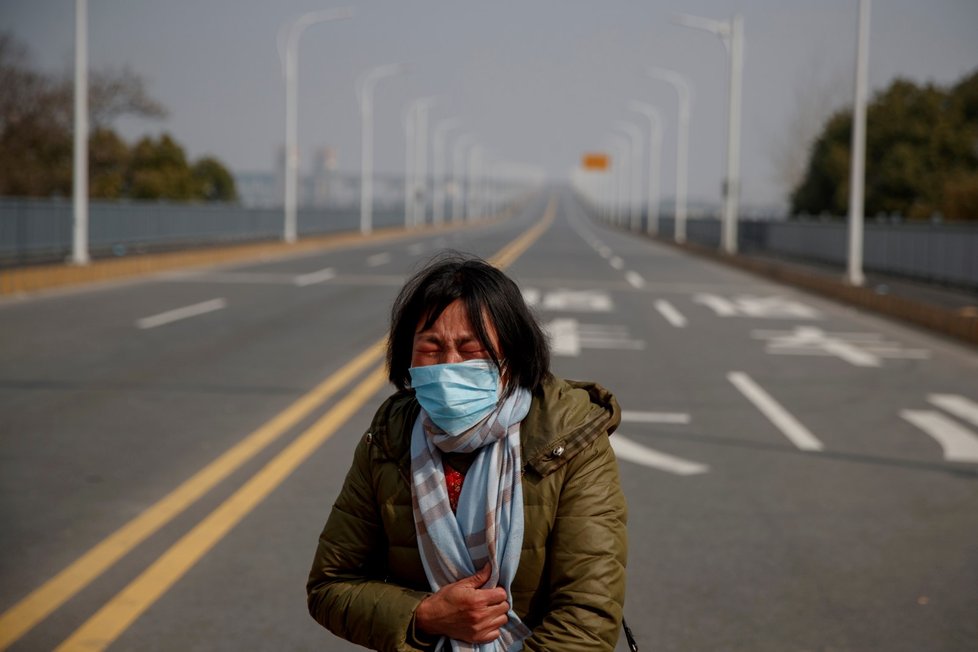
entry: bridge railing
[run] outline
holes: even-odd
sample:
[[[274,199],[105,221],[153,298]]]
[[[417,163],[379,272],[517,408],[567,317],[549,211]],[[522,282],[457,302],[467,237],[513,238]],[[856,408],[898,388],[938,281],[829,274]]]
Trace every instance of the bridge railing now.
[[[877,222],[867,221],[864,228],[864,270],[924,281],[978,289],[978,224],[954,223]],[[782,257],[825,264],[844,269],[847,261],[848,243],[847,225],[844,221],[812,220],[741,220],[738,229],[738,250],[744,253],[765,253]],[[699,218],[687,221],[687,240],[712,248],[720,245],[720,220]],[[674,232],[674,219],[664,217],[660,222],[660,234],[671,238]]]

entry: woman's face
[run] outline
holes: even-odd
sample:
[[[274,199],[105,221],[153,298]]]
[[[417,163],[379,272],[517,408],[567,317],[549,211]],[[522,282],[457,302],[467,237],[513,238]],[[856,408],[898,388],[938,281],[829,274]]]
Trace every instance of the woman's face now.
[[[419,320],[414,337],[411,366],[416,367],[438,364],[455,363],[478,359],[491,359],[490,353],[481,343],[467,316],[464,303],[460,300],[456,300],[447,306],[434,323],[427,330],[423,330],[425,319]],[[491,323],[486,321],[487,334],[495,350],[499,352],[498,337]]]

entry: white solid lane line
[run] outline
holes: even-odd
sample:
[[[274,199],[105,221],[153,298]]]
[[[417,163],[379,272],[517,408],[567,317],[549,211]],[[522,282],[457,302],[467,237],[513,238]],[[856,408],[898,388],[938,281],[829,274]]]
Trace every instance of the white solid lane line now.
[[[758,385],[746,374],[742,372],[731,372],[727,374],[728,380],[749,400],[793,443],[801,450],[814,451],[820,451],[824,448],[822,443],[784,408]]]
[[[141,329],[147,329],[156,327],[177,321],[222,309],[226,307],[227,303],[224,298],[217,298],[211,300],[175,309],[151,316],[136,320],[136,326]]]
[[[946,461],[978,463],[978,435],[938,412],[930,411],[902,410],[900,416],[922,430],[936,440],[943,450]]]
[[[686,413],[650,412],[628,411],[622,411],[621,416],[622,422],[639,423],[656,423],[679,424],[690,424],[690,415]]]
[[[633,271],[628,271],[625,275],[627,281],[637,289],[641,289],[645,286],[645,282],[644,278],[637,273]]]
[[[609,262],[612,267],[617,270],[622,270],[624,267],[624,261],[619,257],[615,256],[610,259]]]
[[[381,253],[369,256],[366,260],[367,266],[372,267],[383,265],[391,261],[391,255],[386,252],[383,253]]]
[[[326,268],[324,269],[294,277],[293,282],[297,287],[302,287],[323,282],[335,278],[336,274],[335,270],[332,268]]]
[[[928,401],[934,405],[941,408],[955,416],[978,427],[978,404],[977,404],[962,396],[949,394],[932,394],[928,396]]]
[[[644,446],[615,433],[610,438],[611,443],[617,457],[634,463],[683,476],[705,473],[709,470],[709,466],[663,453]]]
[[[677,328],[684,328],[687,324],[687,320],[672,304],[664,300],[658,300],[654,302],[654,306],[659,313],[673,326]]]

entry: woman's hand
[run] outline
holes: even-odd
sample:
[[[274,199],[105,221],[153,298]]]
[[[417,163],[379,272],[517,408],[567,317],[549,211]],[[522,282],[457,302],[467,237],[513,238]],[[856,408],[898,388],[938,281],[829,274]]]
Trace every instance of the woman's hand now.
[[[423,600],[415,611],[415,624],[422,631],[431,634],[448,636],[453,639],[474,643],[488,643],[500,637],[500,628],[508,622],[509,605],[506,599],[506,590],[500,587],[485,589],[479,588],[490,578],[491,566],[487,564],[474,575],[442,587],[439,591]]]

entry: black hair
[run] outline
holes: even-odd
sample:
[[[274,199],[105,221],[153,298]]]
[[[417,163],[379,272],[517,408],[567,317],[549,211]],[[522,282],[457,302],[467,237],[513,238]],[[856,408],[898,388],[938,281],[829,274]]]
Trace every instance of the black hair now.
[[[480,258],[455,252],[446,252],[432,259],[404,285],[394,303],[391,314],[391,326],[387,349],[389,380],[402,391],[410,386],[410,371],[415,335],[420,323],[422,330],[430,328],[447,306],[457,300],[462,300],[469,320],[479,341],[489,353],[489,357],[498,368],[506,370],[506,386],[503,393],[507,395],[520,386],[535,391],[550,374],[550,357],[547,339],[532,313],[527,306],[516,283],[499,270]],[[487,318],[495,330],[500,350],[495,349],[488,334]]]

